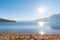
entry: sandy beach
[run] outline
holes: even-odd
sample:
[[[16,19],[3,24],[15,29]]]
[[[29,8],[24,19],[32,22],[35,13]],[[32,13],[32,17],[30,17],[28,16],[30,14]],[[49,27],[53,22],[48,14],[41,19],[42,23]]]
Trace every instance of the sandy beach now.
[[[60,34],[0,34],[0,40],[60,40]]]

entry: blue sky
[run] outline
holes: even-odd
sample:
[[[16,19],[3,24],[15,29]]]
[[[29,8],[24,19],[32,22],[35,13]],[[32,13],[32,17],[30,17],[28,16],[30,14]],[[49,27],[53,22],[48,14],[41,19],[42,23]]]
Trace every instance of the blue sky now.
[[[0,0],[0,17],[2,18],[16,20],[32,20],[41,18],[40,14],[41,16],[41,14],[37,12],[38,8],[43,5],[44,6],[45,6],[47,11],[45,11],[47,12],[43,14],[43,17],[48,17],[52,15],[60,13],[60,0]]]

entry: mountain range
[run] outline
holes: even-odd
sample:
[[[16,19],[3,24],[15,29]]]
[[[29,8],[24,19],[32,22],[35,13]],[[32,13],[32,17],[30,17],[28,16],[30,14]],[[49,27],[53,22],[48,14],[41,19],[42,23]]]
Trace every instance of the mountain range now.
[[[32,20],[36,22],[39,21],[51,22],[60,22],[60,13],[58,14],[56,14],[46,18],[42,18],[34,20]],[[17,22],[15,20],[11,20],[0,18],[0,22]]]
[[[56,14],[46,18],[38,19],[34,21],[40,21],[51,22],[60,22],[60,13],[58,14]]]

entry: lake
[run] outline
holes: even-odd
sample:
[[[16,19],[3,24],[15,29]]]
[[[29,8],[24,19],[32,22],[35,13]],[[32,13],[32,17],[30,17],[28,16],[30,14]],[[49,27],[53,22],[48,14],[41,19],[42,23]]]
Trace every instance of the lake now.
[[[60,34],[60,22],[54,22],[56,23],[52,22],[0,22],[0,33],[15,33],[28,34]]]

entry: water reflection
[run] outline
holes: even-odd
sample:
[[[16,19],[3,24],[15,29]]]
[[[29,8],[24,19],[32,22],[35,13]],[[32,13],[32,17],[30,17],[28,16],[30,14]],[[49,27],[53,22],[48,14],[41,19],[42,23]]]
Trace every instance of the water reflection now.
[[[38,22],[38,25],[41,27],[43,27],[45,23],[43,22]]]
[[[60,34],[60,27],[59,23],[47,22],[38,22],[39,28],[40,26],[39,33],[40,34]]]
[[[52,29],[56,30],[60,30],[60,26],[50,26]]]
[[[41,31],[38,33],[43,34],[44,34],[44,31]]]
[[[32,23],[32,24],[29,22],[25,24],[25,22],[23,23],[19,22],[13,23],[0,23],[0,33],[8,33],[6,32],[10,33],[12,32],[19,33],[26,33],[31,34],[29,33],[34,34],[60,34],[60,23],[53,22],[55,23],[51,22],[45,22],[39,21],[41,22],[36,23],[36,26],[35,23]],[[25,25],[22,25],[23,24]]]

